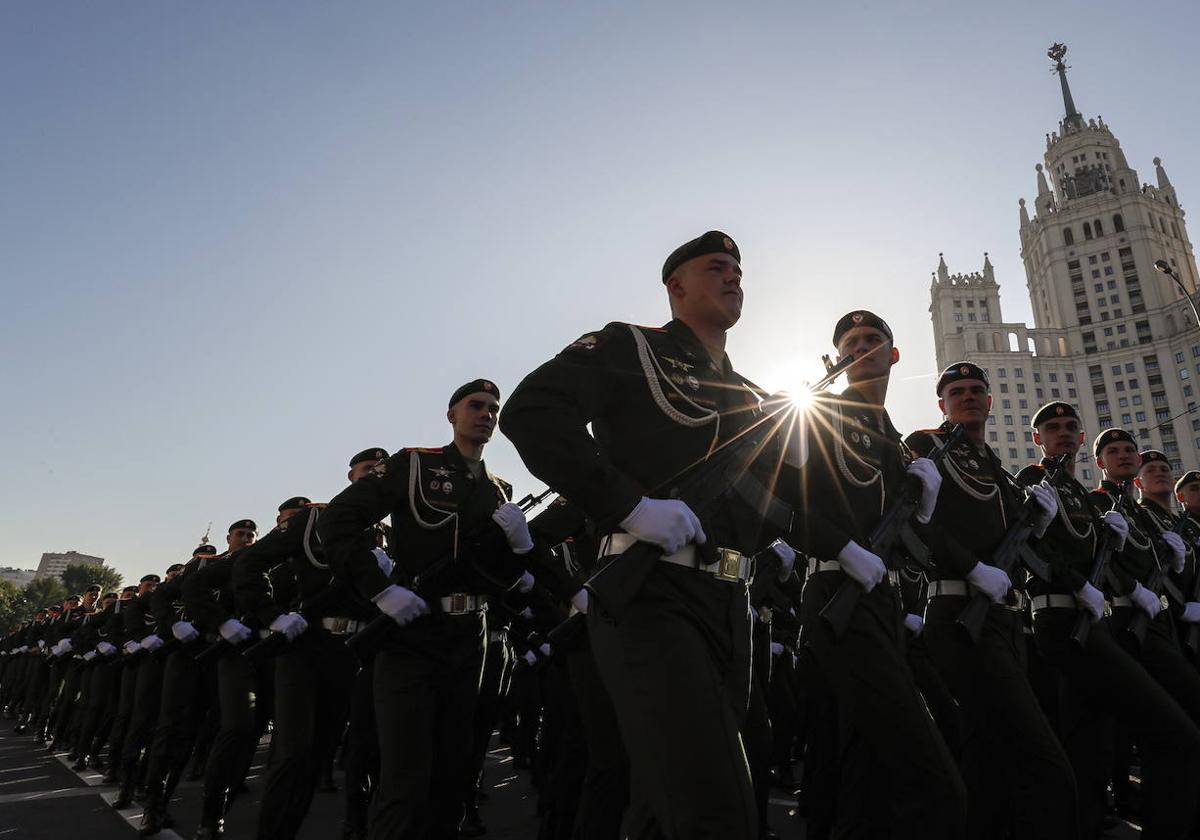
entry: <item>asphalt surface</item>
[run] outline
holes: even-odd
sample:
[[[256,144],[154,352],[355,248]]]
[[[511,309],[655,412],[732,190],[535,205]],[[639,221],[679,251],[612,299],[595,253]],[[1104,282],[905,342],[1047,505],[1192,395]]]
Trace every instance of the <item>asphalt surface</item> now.
[[[0,840],[58,840],[65,837],[85,837],[91,840],[130,840],[137,837],[136,829],[141,813],[140,805],[117,813],[110,804],[116,795],[116,786],[102,784],[100,772],[89,770],[79,774],[71,770],[63,752],[51,753],[27,735],[13,735],[11,721],[0,722]],[[487,758],[484,781],[487,798],[481,803],[481,815],[487,827],[486,840],[537,840],[536,795],[527,772],[514,769],[508,748],[495,743]],[[261,744],[248,780],[249,791],[237,801],[226,822],[226,836],[234,840],[255,838],[255,822],[262,790],[269,736]],[[301,840],[337,840],[341,837],[342,793],[317,793],[300,836]],[[201,782],[182,782],[169,809],[177,820],[177,828],[159,833],[160,840],[190,840],[198,824],[200,812]],[[795,811],[794,800],[783,791],[774,791],[771,800],[771,826],[786,840],[804,840],[803,819]],[[1105,835],[1113,840],[1127,840],[1139,834],[1123,823]],[[340,772],[334,780],[341,784]]]

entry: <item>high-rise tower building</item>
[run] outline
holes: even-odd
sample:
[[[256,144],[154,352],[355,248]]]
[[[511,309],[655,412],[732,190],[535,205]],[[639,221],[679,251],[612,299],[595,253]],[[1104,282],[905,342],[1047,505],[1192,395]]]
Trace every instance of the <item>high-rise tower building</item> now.
[[[1003,322],[994,270],[985,253],[982,272],[951,275],[943,258],[933,277],[930,306],[939,368],[959,359],[970,359],[991,372],[994,402],[987,438],[1008,468],[1018,468],[1037,459],[1028,421],[1041,404],[1060,398],[1079,407],[1088,438],[1087,457],[1078,475],[1086,482],[1098,480],[1090,456],[1090,440],[1104,428],[1118,426],[1132,431],[1142,448],[1163,449],[1175,469],[1200,467],[1200,334],[1189,302],[1168,277],[1155,270],[1155,260],[1167,260],[1193,297],[1197,288],[1197,268],[1177,195],[1159,158],[1154,158],[1157,185],[1142,184],[1103,118],[1085,119],[1077,109],[1067,80],[1064,45],[1056,44],[1047,52],[1060,79],[1065,113],[1055,132],[1047,134],[1044,160],[1035,167],[1037,192],[1032,214],[1024,198],[1019,201],[1019,236],[1035,326]]]

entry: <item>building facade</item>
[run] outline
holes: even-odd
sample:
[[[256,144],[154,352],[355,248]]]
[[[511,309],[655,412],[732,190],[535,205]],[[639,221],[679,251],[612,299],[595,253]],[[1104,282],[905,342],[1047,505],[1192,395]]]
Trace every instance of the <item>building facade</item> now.
[[[4,567],[0,569],[0,580],[4,580],[14,584],[19,588],[23,588],[37,576],[35,570],[18,569],[10,567]]]
[[[1200,386],[1200,333],[1189,300],[1170,277],[1155,268],[1155,261],[1166,260],[1192,297],[1197,290],[1197,269],[1179,200],[1159,157],[1154,159],[1156,185],[1142,184],[1103,118],[1085,119],[1075,108],[1062,59],[1066,48],[1056,44],[1049,53],[1061,82],[1065,114],[1056,131],[1047,135],[1043,162],[1035,166],[1037,191],[1032,215],[1023,198],[1019,202],[1019,237],[1035,326],[1004,321],[993,267],[985,253],[981,272],[951,274],[942,257],[933,276],[930,307],[939,369],[958,359],[969,359],[991,372],[994,404],[987,438],[1006,466],[1014,471],[1041,457],[1032,440],[1030,418],[1041,405],[1058,398],[1078,406],[1088,439],[1079,474],[1086,483],[1099,480],[1091,458],[1091,439],[1105,428],[1117,426],[1131,430],[1142,448],[1162,449],[1176,471],[1200,466],[1200,412],[1195,389]]]
[[[61,577],[62,572],[70,565],[75,565],[83,563],[88,563],[96,565],[104,565],[104,558],[83,554],[75,551],[68,551],[64,553],[43,553],[39,562],[36,572],[36,577]]]

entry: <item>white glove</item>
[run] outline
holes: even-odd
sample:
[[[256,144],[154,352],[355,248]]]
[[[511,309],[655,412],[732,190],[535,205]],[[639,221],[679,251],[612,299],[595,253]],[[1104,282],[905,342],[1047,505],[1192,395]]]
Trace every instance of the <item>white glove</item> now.
[[[922,485],[922,497],[916,515],[917,521],[922,524],[930,523],[935,507],[942,478],[936,466],[930,459],[922,457],[914,460],[908,467],[907,472],[919,479]]]
[[[69,638],[63,638],[56,646],[59,650],[59,655],[73,651],[73,646]]]
[[[503,531],[508,542],[510,549],[516,554],[526,554],[534,547],[525,515],[519,506],[511,502],[506,502],[493,513],[492,519]]]
[[[102,641],[97,644],[96,648],[103,656],[110,657],[117,652],[117,647],[106,641]]]
[[[532,610],[528,606],[519,613],[520,617],[526,620],[530,620],[533,618],[533,614]]]
[[[667,554],[673,554],[689,543],[704,544],[707,539],[695,514],[684,502],[677,500],[666,500],[643,497],[636,507],[620,524],[623,529],[638,540],[657,545]]]
[[[390,577],[394,567],[394,562],[385,550],[376,546],[372,551],[377,561],[378,566],[385,576]]]
[[[1180,616],[1180,620],[1186,623],[1196,623],[1200,622],[1200,602],[1191,601],[1186,603],[1183,611]]]
[[[885,578],[887,571],[885,564],[879,557],[868,551],[852,540],[839,552],[838,557],[844,572],[863,586],[866,591],[870,591]]]
[[[586,614],[588,609],[588,590],[582,587],[576,594],[571,597],[570,602],[577,612]]]
[[[299,613],[290,612],[278,616],[269,626],[270,631],[284,634],[289,642],[292,641],[307,629],[308,623]]]
[[[1029,494],[1039,507],[1040,511],[1034,524],[1033,533],[1035,537],[1042,538],[1058,511],[1058,503],[1054,491],[1044,482],[1029,487]]]
[[[534,576],[529,571],[524,571],[514,584],[509,589],[516,589],[519,593],[524,594],[532,590],[535,580]]]
[[[538,650],[542,656],[546,657],[550,657],[552,653],[551,647],[548,642],[544,642],[539,646]]]
[[[1183,572],[1186,560],[1186,550],[1184,542],[1180,535],[1174,532],[1169,531],[1162,533],[1162,541],[1171,548],[1173,554],[1172,561],[1172,568],[1176,574]]]
[[[37,640],[37,645],[39,649],[44,649],[46,645],[46,643],[44,639],[41,639]]]
[[[429,610],[427,603],[414,592],[398,585],[390,585],[371,599],[382,612],[390,617],[401,626],[406,625],[421,615],[427,614]]]
[[[779,558],[781,562],[781,568],[778,576],[780,581],[785,581],[791,574],[794,567],[796,557],[796,553],[787,543],[780,539],[776,539],[769,547]]]
[[[1162,609],[1160,599],[1138,582],[1130,596],[1134,603],[1145,612],[1152,620]]]
[[[221,624],[218,629],[220,636],[226,641],[232,645],[236,645],[248,639],[252,635],[251,630],[235,618],[230,618]]]
[[[140,643],[136,641],[130,640],[124,644],[123,648],[126,653],[132,655],[141,649]]]
[[[187,621],[177,621],[172,626],[172,634],[178,641],[185,644],[195,640],[199,637],[199,633],[191,623]]]
[[[26,653],[29,649],[28,645],[21,645],[17,650],[17,652],[22,653]]]
[[[1117,543],[1114,547],[1115,551],[1120,552],[1123,548],[1129,532],[1129,526],[1127,520],[1118,511],[1109,511],[1103,515],[1103,522],[1118,538]]]
[[[83,660],[89,662],[93,660],[97,655],[95,651],[89,651],[83,654]]]
[[[1093,622],[1099,621],[1103,617],[1105,608],[1105,600],[1101,592],[1089,582],[1085,582],[1083,586],[1075,594],[1078,607],[1090,614]]]
[[[985,563],[979,562],[966,575],[967,581],[977,590],[984,593],[995,603],[1003,603],[1011,584],[1009,577],[1003,570]]]
[[[770,644],[770,654],[772,657],[777,656],[783,653],[784,649],[783,645],[781,643],[772,641]]]
[[[162,647],[164,643],[162,639],[157,634],[152,634],[142,639],[140,643],[139,643],[142,648],[150,652],[152,652]]]
[[[537,657],[535,653],[531,650],[525,652],[523,658],[528,665],[532,667],[536,665],[537,661]]]
[[[919,636],[923,632],[924,620],[922,616],[910,613],[905,615],[903,622],[905,627],[915,636]]]
[[[61,645],[63,640],[54,645],[51,649],[52,656],[56,658],[62,655],[63,651]]]

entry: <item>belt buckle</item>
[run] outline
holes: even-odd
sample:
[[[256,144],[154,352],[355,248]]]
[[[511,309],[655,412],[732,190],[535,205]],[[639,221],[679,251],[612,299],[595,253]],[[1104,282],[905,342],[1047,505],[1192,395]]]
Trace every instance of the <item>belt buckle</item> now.
[[[454,593],[449,596],[450,600],[450,614],[462,614],[468,611],[468,602],[467,595],[463,593]]]
[[[346,634],[348,627],[349,619],[344,617],[334,617],[332,621],[330,632],[337,634]]]
[[[717,552],[718,556],[717,569],[714,576],[720,579],[734,582],[741,581],[742,555],[734,549],[718,548]]]
[[[770,608],[765,605],[758,607],[758,618],[761,623],[768,625],[772,623],[773,614]]]

